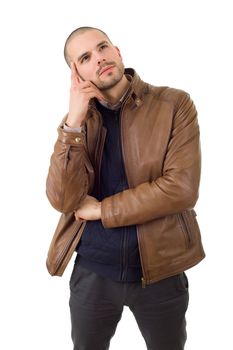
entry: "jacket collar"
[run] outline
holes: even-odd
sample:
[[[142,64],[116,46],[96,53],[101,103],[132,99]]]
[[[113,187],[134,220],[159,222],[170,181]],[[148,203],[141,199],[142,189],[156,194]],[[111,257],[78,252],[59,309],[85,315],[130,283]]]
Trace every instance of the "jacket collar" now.
[[[131,92],[130,90],[132,100],[134,101],[135,105],[139,107],[143,102],[143,96],[144,94],[147,90],[147,84],[146,84],[141,80],[139,76],[134,69],[130,68],[126,68],[125,70],[125,74],[131,79]]]
[[[147,90],[147,84],[146,84],[141,80],[139,76],[133,68],[126,68],[125,71],[125,76],[126,74],[128,80],[130,80],[130,85],[125,96],[124,95],[124,100],[128,99],[129,95],[131,95],[130,97],[133,101],[136,106],[139,107],[143,102],[143,96],[144,94]],[[94,99],[90,101],[90,110],[96,109],[95,101]]]

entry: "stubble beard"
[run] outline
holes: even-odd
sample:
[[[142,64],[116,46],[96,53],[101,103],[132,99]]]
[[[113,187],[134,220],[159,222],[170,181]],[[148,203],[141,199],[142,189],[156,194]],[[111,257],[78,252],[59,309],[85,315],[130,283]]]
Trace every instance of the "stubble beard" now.
[[[98,81],[96,84],[96,86],[100,89],[98,90],[105,91],[111,89],[115,86],[120,82],[124,75],[124,68],[123,63],[121,66],[117,65],[116,67],[117,69],[117,73],[115,74],[111,72],[108,73],[109,77],[110,76],[112,75],[111,79],[107,81]]]

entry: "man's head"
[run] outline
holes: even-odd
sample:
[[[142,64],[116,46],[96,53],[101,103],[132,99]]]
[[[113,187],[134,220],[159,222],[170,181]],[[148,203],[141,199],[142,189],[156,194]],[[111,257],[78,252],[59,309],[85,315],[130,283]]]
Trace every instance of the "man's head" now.
[[[102,30],[91,27],[80,27],[73,31],[68,37],[65,44],[64,51],[65,60],[70,67],[70,62],[74,62],[79,76],[83,80],[90,80],[101,90],[106,90],[115,86],[122,78],[124,74],[124,67],[119,49],[115,46],[112,43],[106,34]]]

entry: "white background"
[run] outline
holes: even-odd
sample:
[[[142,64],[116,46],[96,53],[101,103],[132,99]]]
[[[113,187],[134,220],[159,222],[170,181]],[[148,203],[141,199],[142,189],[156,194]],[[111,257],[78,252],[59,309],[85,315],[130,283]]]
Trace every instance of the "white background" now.
[[[45,183],[50,157],[57,134],[56,127],[67,111],[70,73],[63,58],[63,46],[66,38],[74,28],[84,25],[97,26],[106,31],[114,43],[120,47],[126,67],[134,67],[143,80],[156,85],[167,85],[188,91],[198,108],[201,133],[203,161],[200,197],[196,207],[207,258],[187,273],[190,284],[190,301],[187,317],[188,340],[186,350],[233,349],[232,324],[229,320],[232,315],[232,196],[232,88],[232,12],[229,1],[162,0],[158,1],[70,1],[49,0],[45,1],[1,1],[0,16],[0,47],[1,51],[0,80],[1,135],[0,139],[1,161],[1,221],[0,284],[1,349],[48,350],[67,350],[73,347],[70,339],[69,292],[68,285],[72,262],[62,278],[52,277],[46,272],[45,261],[48,247],[59,216],[49,203],[45,194]],[[131,313],[126,307],[111,344],[111,349],[147,349]]]

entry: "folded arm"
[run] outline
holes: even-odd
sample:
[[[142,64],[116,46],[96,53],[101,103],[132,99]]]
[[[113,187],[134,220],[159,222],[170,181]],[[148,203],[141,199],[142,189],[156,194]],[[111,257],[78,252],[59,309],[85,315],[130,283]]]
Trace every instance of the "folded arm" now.
[[[198,192],[200,177],[200,164],[201,160],[199,138],[199,128],[197,118],[197,113],[194,105],[188,94],[184,94],[178,105],[174,114],[173,125],[164,163],[162,176],[150,182],[143,183],[134,188],[129,189],[104,199],[101,205],[101,217],[103,225],[108,228],[138,224],[142,224],[157,218],[176,213],[194,207],[198,197]]]
[[[79,204],[87,195],[93,185],[94,179],[94,171],[89,159],[86,146],[86,137],[84,132],[67,132],[63,129],[63,125],[61,124],[58,129],[58,139],[55,144],[54,151],[51,157],[50,165],[46,183],[46,194],[52,206],[59,211],[65,213],[71,212],[78,208]]]

